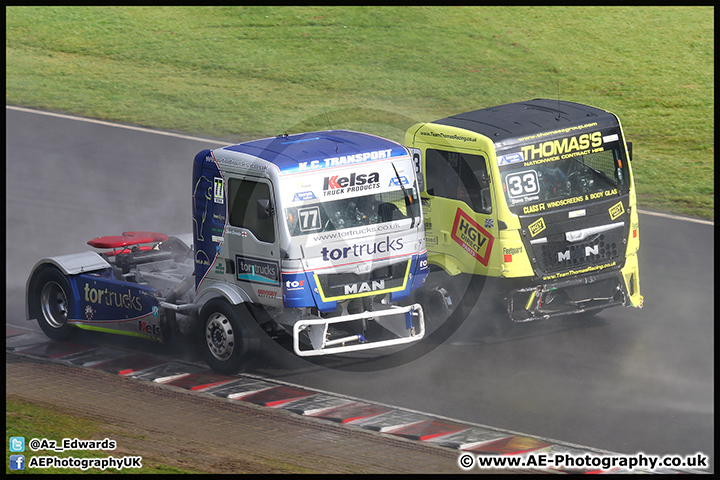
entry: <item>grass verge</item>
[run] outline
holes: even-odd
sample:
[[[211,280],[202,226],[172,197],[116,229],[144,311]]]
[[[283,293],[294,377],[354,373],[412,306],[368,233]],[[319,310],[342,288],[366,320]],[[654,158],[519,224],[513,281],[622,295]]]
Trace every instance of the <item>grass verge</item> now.
[[[139,7],[42,7],[6,7],[6,103],[239,141],[255,138],[332,127],[365,131],[400,141],[409,125],[473,109],[539,97],[560,98],[601,107],[618,114],[635,149],[634,169],[640,207],[714,219],[714,28],[712,7]]]

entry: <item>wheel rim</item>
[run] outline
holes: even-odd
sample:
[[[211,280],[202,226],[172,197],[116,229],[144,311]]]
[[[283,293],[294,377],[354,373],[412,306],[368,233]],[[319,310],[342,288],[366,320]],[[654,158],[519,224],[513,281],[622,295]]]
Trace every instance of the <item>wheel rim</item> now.
[[[58,283],[52,281],[45,284],[41,292],[41,309],[43,317],[46,323],[53,328],[58,329],[66,325],[68,317],[68,306],[67,297],[64,290]]]
[[[233,353],[235,344],[233,328],[227,317],[219,313],[213,313],[208,320],[206,328],[206,340],[207,346],[212,355],[219,360],[224,361],[228,359]]]

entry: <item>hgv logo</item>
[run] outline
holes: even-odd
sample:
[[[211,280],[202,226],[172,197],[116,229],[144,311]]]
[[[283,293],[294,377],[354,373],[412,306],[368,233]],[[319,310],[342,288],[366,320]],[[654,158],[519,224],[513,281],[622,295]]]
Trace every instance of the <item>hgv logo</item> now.
[[[460,209],[458,209],[456,215],[452,231],[451,236],[461,247],[482,264],[487,266],[492,247],[494,240],[493,236]]]

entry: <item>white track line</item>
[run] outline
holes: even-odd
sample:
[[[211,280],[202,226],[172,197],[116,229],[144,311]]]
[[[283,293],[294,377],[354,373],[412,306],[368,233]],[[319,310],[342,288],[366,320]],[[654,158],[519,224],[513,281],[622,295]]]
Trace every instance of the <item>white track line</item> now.
[[[216,140],[197,137],[176,133],[160,131],[146,128],[120,124],[88,118],[71,115],[37,110],[28,108],[6,105],[6,109],[14,110],[29,113],[79,121],[143,132],[174,137],[178,138],[206,143],[224,143]],[[643,214],[678,220],[708,225],[714,225],[714,221],[700,219],[638,209],[638,212]]]
[[[195,141],[227,144],[227,142],[221,142],[217,140],[191,136],[177,133],[167,132],[129,125],[120,124],[88,118],[59,113],[42,111],[26,108],[6,105],[6,109],[48,116],[79,121],[101,125],[149,133],[168,136]]]

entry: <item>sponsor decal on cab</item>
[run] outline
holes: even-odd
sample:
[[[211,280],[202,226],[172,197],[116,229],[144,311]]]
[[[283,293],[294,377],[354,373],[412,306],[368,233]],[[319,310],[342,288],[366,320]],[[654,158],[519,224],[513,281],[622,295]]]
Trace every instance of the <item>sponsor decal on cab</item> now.
[[[356,258],[360,258],[366,256],[373,256],[381,254],[387,254],[400,253],[404,248],[403,238],[392,238],[388,235],[385,239],[377,242],[362,243],[333,248],[323,247],[320,251],[323,261],[335,261]]]
[[[624,210],[624,207],[622,201],[621,201],[609,208],[609,212],[611,220],[614,220],[623,214]]]
[[[299,162],[297,171],[305,171],[331,167],[350,165],[370,161],[391,158],[399,155],[403,156],[407,154],[402,149],[395,152],[391,149],[380,150],[355,154],[328,158],[319,160],[314,160],[307,162]]]
[[[483,265],[487,266],[492,247],[495,238],[486,230],[473,220],[459,208],[456,213],[454,224],[452,229],[451,236],[458,244]]]
[[[340,194],[373,189],[379,187],[379,173],[375,172],[368,174],[357,174],[353,172],[348,177],[336,175],[325,177],[323,183],[324,196]]]
[[[530,232],[532,237],[534,237],[544,230],[545,230],[546,226],[543,218],[541,218],[529,225],[528,228]]]
[[[236,256],[237,270],[237,280],[272,285],[280,285],[279,270],[278,262],[272,262],[238,255]]]

